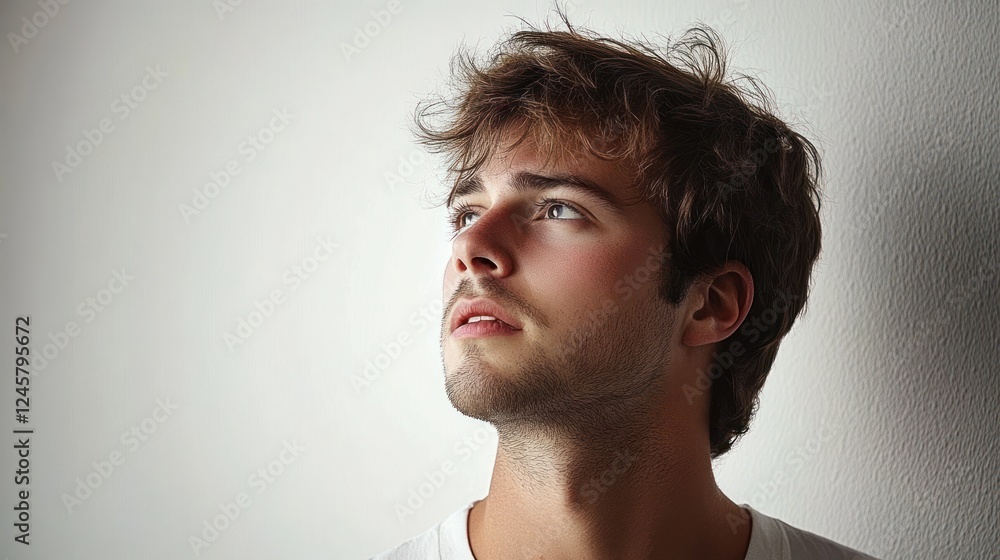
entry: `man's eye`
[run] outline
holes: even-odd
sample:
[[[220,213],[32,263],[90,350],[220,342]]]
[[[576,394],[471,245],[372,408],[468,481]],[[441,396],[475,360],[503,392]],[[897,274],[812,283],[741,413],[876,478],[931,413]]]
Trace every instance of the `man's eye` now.
[[[534,204],[535,207],[543,211],[542,218],[558,220],[586,219],[585,215],[574,206],[561,200],[545,198]],[[464,219],[469,215],[477,215],[470,205],[463,203],[459,203],[454,210],[449,213],[449,221],[453,233],[457,233],[469,225]],[[579,217],[564,217],[566,213],[565,209],[568,209],[571,213],[575,213]],[[555,207],[564,209],[555,216],[552,211]]]
[[[568,219],[560,217],[553,216],[551,211],[552,209],[561,207],[565,209],[568,209],[580,217],[575,219],[585,219],[584,214],[568,203],[557,200],[549,199],[544,199],[534,205],[540,209],[544,208],[545,210],[544,216],[547,218],[560,219]],[[561,212],[560,214],[565,214],[565,212]]]
[[[464,219],[467,214],[474,213],[469,205],[460,202],[455,209],[449,212],[449,221],[453,233],[456,233],[465,227]]]

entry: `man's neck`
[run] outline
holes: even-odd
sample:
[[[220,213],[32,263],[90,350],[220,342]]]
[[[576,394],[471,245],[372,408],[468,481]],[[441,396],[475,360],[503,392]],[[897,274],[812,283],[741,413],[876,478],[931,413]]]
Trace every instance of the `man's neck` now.
[[[678,439],[665,437],[666,430],[637,434],[624,438],[610,438],[598,428],[570,435],[537,428],[498,426],[500,440],[489,494],[474,506],[469,515],[469,540],[476,559],[543,558],[547,560],[692,559],[744,560],[751,532],[749,516],[719,490],[715,482],[707,447],[695,444],[702,438]],[[669,430],[675,435],[685,430]]]

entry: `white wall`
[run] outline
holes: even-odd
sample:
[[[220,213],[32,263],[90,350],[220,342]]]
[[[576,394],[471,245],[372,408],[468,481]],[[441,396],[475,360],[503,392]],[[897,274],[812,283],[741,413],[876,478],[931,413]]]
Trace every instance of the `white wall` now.
[[[0,447],[0,552],[18,558],[194,558],[189,538],[243,492],[250,505],[198,556],[206,558],[363,558],[421,532],[488,488],[496,433],[454,411],[444,394],[437,342],[441,274],[449,253],[441,210],[426,210],[420,194],[442,181],[433,161],[414,146],[406,128],[414,103],[444,83],[449,57],[462,40],[486,48],[519,17],[556,21],[549,2],[399,2],[400,11],[349,61],[341,49],[386,1],[323,3],[245,1],[223,16],[208,0],[187,3],[73,2],[44,18],[37,1],[4,2],[0,8],[2,125],[0,140],[0,316],[11,334],[16,315],[31,315],[31,350],[52,357],[30,377],[30,548],[14,543],[14,435]],[[578,2],[568,11],[575,22],[614,35],[675,34],[698,18],[717,27],[733,44],[734,67],[757,74],[824,153],[829,204],[823,207],[824,246],[807,312],[783,345],[750,435],[716,467],[720,484],[733,498],[791,523],[885,558],[988,558],[998,550],[998,279],[997,4],[871,1],[847,8],[842,3],[738,0]],[[447,459],[459,467],[415,514],[400,521],[393,508]],[[232,159],[241,171],[189,221],[179,209]],[[275,289],[284,298],[246,341],[229,349],[224,338]],[[351,383],[398,335],[410,340],[371,385],[356,393]],[[106,118],[107,133],[79,165],[60,174],[52,168]],[[251,162],[240,143],[269,126],[273,110],[294,115]],[[314,254],[319,236],[339,246],[296,286],[284,275]],[[7,376],[1,388],[4,430],[15,430],[13,380]],[[397,171],[401,157],[420,160],[403,184],[391,189],[385,174]],[[88,475],[97,488],[68,512],[64,501]],[[122,458],[105,479],[95,468],[118,452]],[[126,113],[119,97],[133,91],[143,99]],[[11,367],[16,341],[6,338],[0,356]],[[24,43],[24,17],[44,23]],[[267,482],[253,474],[269,465],[283,473]],[[120,437],[131,428],[152,432],[145,441]],[[123,290],[111,278],[121,270],[134,277]],[[166,74],[142,88],[148,67]],[[168,416],[157,410],[157,399],[177,405]],[[100,312],[78,307],[104,297]],[[485,435],[474,451],[462,438]],[[296,440],[298,456],[281,450]]]

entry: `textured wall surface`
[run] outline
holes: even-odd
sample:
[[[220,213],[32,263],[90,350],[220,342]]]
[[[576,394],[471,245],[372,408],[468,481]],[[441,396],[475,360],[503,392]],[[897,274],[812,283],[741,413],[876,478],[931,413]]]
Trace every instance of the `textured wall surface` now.
[[[0,7],[0,123],[0,316],[10,330],[18,315],[31,315],[31,547],[14,543],[14,437],[0,446],[0,554],[16,558],[363,558],[417,534],[487,490],[496,446],[495,431],[454,411],[444,393],[437,335],[441,314],[441,272],[450,255],[443,210],[428,210],[422,195],[442,185],[437,162],[414,145],[406,127],[415,102],[443,86],[451,54],[461,42],[486,48],[521,18],[556,21],[547,2],[461,2],[386,2],[205,2],[4,2]],[[1000,287],[999,9],[996,2],[769,2],[750,0],[576,2],[567,11],[574,22],[613,36],[674,35],[698,19],[713,26],[730,42],[733,69],[751,73],[770,87],[784,115],[820,148],[825,166],[824,243],[806,312],[783,343],[749,434],[715,466],[719,484],[736,501],[882,558],[996,558],[1000,547],[998,330]],[[396,509],[446,460],[458,466],[409,516]],[[12,380],[0,387],[3,429],[16,429]],[[15,362],[13,339],[0,344],[3,363]]]

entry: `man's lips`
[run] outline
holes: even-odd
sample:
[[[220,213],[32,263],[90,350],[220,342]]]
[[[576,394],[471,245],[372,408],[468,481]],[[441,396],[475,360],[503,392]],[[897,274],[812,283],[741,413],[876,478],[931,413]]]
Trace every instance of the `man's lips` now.
[[[482,320],[480,321],[467,323],[458,327],[453,332],[451,336],[457,339],[470,338],[479,338],[506,335],[516,335],[523,331],[513,329],[504,322],[497,320]]]
[[[454,332],[458,327],[463,325],[471,318],[479,316],[492,316],[501,322],[508,328],[515,331],[522,330],[522,325],[519,320],[495,302],[486,298],[478,298],[470,300],[462,299],[455,306],[452,312],[450,324],[450,332]]]

